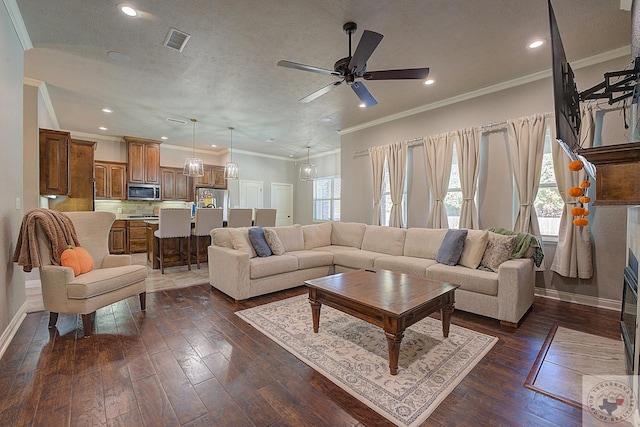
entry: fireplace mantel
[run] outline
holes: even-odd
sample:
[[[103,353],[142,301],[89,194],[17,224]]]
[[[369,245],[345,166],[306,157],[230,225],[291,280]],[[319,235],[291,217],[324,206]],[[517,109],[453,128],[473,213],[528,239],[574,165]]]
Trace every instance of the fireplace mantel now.
[[[578,150],[578,154],[581,155],[596,167],[596,196],[593,205],[640,205],[640,142],[633,142]]]

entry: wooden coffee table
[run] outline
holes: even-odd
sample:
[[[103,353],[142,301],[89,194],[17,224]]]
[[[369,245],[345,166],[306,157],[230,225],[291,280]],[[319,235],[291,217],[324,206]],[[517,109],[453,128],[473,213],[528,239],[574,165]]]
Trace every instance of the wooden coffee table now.
[[[401,273],[384,270],[357,270],[305,281],[305,285],[309,288],[309,299],[312,310],[314,333],[318,333],[321,307],[324,304],[384,329],[388,344],[390,375],[396,375],[398,371],[399,352],[405,329],[437,310],[441,311],[443,337],[448,337],[450,322],[450,315],[454,309],[454,292],[460,286],[435,280],[425,279]]]

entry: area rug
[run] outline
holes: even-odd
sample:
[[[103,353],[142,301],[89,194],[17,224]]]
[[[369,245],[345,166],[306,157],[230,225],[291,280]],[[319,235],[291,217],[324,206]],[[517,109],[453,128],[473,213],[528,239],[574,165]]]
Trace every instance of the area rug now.
[[[497,342],[497,338],[475,332],[452,324],[448,338],[443,338],[441,322],[435,319],[427,318],[406,329],[401,346],[398,376],[389,375],[387,341],[382,329],[324,305],[321,310],[319,333],[313,334],[311,310],[306,294],[236,312],[239,316],[308,365],[321,373],[337,385],[393,423],[400,426],[415,426],[421,424]]]

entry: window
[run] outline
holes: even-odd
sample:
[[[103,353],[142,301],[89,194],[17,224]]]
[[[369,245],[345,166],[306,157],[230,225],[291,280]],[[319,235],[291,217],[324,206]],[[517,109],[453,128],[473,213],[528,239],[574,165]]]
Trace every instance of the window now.
[[[545,138],[545,142],[541,174],[539,188],[534,203],[535,208],[539,223],[541,236],[558,236],[559,232],[561,214],[564,208],[564,203],[559,193],[553,167],[550,130],[548,126]]]
[[[385,159],[382,190],[382,194],[380,203],[382,207],[381,218],[381,225],[385,226],[389,226],[391,209],[393,205],[390,192],[389,171],[387,162]],[[403,192],[402,206],[403,216],[403,222],[405,229],[407,226],[407,179],[405,179],[405,184]]]
[[[340,221],[341,178],[338,176],[315,179],[313,183],[313,220],[318,221]]]
[[[457,151],[454,146],[452,161],[452,165],[449,182],[449,187],[444,200],[445,209],[447,214],[449,228],[458,229],[463,198],[461,187],[457,155]]]

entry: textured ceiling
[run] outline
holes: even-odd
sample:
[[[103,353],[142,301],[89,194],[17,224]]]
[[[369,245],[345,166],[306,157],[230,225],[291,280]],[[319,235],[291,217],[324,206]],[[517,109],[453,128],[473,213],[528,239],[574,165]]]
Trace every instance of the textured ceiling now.
[[[531,39],[549,37],[547,0],[321,0],[192,0],[185,2],[162,0],[133,0],[129,3],[142,12],[140,17],[128,18],[117,9],[118,0],[16,0],[34,48],[25,53],[25,77],[45,81],[61,128],[90,134],[127,135],[152,139],[168,136],[167,144],[192,146],[192,126],[167,122],[166,118],[198,119],[196,147],[205,149],[216,143],[219,147],[229,147],[229,126],[234,126],[233,148],[285,157],[306,155],[305,146],[310,145],[312,154],[340,148],[337,131],[550,68],[551,56],[549,43],[535,51],[524,48]],[[384,38],[366,65],[369,70],[429,67],[436,84],[427,87],[419,81],[366,81],[366,85],[380,104],[362,110],[355,94],[345,84],[305,105],[297,100],[336,80],[330,76],[277,67],[280,59],[331,69],[335,61],[348,55],[348,38],[341,28],[346,21],[355,21],[359,27],[353,39],[354,50],[364,28],[384,34]],[[631,44],[631,13],[620,9],[620,2],[613,0],[556,0],[553,5],[569,62]],[[182,53],[162,46],[171,27],[192,35]],[[130,62],[114,61],[107,52],[118,51],[130,57]],[[104,106],[114,110],[110,115],[100,111]]]

